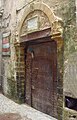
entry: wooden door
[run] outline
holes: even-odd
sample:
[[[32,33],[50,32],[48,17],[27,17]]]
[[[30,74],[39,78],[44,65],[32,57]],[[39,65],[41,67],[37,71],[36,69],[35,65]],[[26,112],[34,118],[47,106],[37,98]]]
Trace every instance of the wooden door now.
[[[57,82],[56,75],[57,77],[56,73],[57,69],[56,66],[57,68],[56,61],[56,44],[53,40],[52,42],[44,42],[36,44],[28,45],[27,51],[26,62],[26,67],[27,65],[26,70],[26,102],[34,108],[45,113],[55,117],[57,118]]]

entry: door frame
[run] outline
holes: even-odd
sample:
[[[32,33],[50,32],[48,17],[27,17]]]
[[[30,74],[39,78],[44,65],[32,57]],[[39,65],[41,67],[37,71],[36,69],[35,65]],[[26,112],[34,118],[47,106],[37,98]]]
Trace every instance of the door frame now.
[[[21,40],[21,42],[19,43],[15,43],[16,52],[17,50],[19,53],[19,57],[18,55],[19,62],[21,62],[19,58],[21,57],[21,53],[22,51],[20,50],[23,50],[23,54],[25,57],[25,53],[24,50],[27,45],[28,41],[30,43],[31,41],[35,41],[36,43],[40,38],[40,42],[43,38],[45,40],[49,38],[51,38],[51,41],[55,40],[54,41],[56,42],[57,46],[57,92],[58,104],[57,108],[58,106],[58,111],[60,111],[59,115],[61,115],[61,112],[63,115],[63,59],[64,45],[63,40],[60,33],[59,33],[52,35],[50,34],[51,28],[47,28],[49,29],[34,32],[32,33],[27,34],[27,35],[20,38]],[[18,84],[21,79],[20,75],[21,77],[21,67],[18,75],[18,80],[17,78]],[[21,85],[21,90],[23,89],[21,84],[20,86],[19,84],[19,88]],[[24,95],[25,91],[25,89],[22,94],[21,95],[23,94]],[[25,78],[24,80],[24,85],[25,83]],[[24,70],[23,73],[25,74]],[[43,35],[40,34],[44,33],[43,34]],[[25,67],[25,62],[24,65]],[[38,37],[37,35],[38,33]],[[23,38],[23,42],[22,40]],[[23,97],[24,100],[24,96]],[[19,99],[21,99],[20,97]]]

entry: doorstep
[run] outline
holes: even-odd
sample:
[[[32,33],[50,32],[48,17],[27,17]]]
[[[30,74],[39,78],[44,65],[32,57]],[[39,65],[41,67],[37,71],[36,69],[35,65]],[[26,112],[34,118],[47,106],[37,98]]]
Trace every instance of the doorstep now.
[[[57,120],[57,119],[50,116],[35,109],[25,104],[26,105],[22,104],[21,107],[22,109],[23,107],[23,111],[21,115],[21,116],[25,116],[23,114],[25,113],[27,117],[31,119],[32,120]],[[25,112],[25,110],[26,110],[26,111]]]

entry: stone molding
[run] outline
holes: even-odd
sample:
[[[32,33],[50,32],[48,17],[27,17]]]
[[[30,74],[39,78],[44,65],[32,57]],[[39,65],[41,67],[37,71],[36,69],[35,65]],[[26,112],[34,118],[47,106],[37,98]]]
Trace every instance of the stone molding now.
[[[55,35],[54,34],[56,35],[58,33],[62,34],[62,30],[63,32],[62,27],[62,19],[56,16],[55,16],[53,11],[49,6],[42,2],[36,2],[38,3],[33,3],[27,6],[26,7],[25,9],[21,20],[18,24],[18,26],[16,32],[16,38],[15,42],[20,43],[20,32],[24,21],[30,13],[34,11],[39,10],[45,13],[49,20],[51,28],[51,35]]]

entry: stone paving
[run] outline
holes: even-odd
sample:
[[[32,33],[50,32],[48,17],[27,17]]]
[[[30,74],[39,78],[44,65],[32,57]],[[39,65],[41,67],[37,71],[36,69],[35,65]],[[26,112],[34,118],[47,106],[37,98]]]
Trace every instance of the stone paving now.
[[[0,120],[21,120],[22,119],[20,115],[15,113],[6,113],[8,114],[4,114],[0,115]]]
[[[0,120],[56,120],[56,119],[50,116],[43,113],[32,108],[27,105],[21,104],[23,105],[20,105],[16,103],[4,96],[5,95],[0,94]]]

